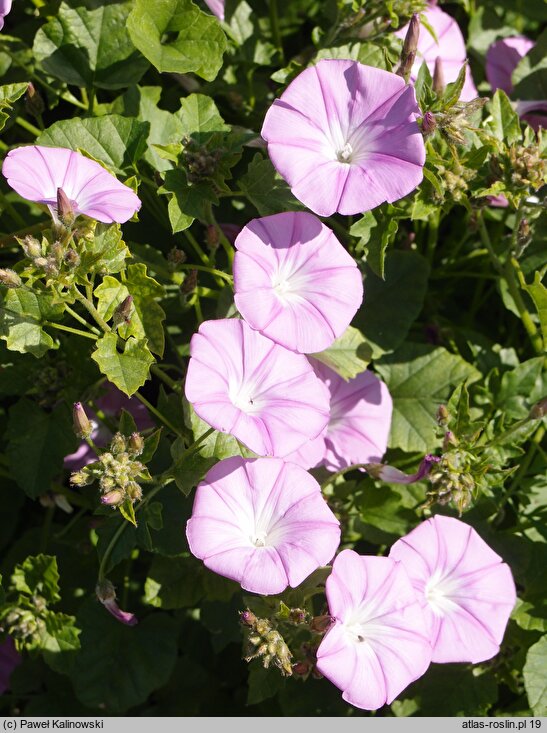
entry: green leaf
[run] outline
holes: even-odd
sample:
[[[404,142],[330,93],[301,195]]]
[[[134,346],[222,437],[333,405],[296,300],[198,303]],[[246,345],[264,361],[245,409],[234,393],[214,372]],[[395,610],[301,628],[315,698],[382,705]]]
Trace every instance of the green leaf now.
[[[435,437],[436,421],[435,417],[439,404],[448,397],[449,388],[467,379],[476,380],[480,375],[476,369],[461,358],[450,353],[443,348],[417,344],[407,343],[393,354],[382,357],[376,364],[377,370],[386,383],[393,399],[393,414],[389,446],[398,448],[407,452],[429,452],[436,441]]]
[[[125,299],[130,294],[133,298],[133,310],[129,324],[121,324],[118,328],[118,334],[125,340],[132,336],[138,339],[146,338],[151,351],[162,357],[165,343],[165,338],[162,324],[166,314],[154,298],[161,298],[164,294],[164,289],[156,280],[148,276],[146,265],[140,263],[128,266],[123,284],[115,278],[108,276],[104,277],[102,283],[95,289],[94,294],[98,300],[98,310],[100,314],[106,321],[110,320],[116,309]]]
[[[240,443],[234,436],[216,431],[214,431],[201,445],[199,449],[199,454],[203,457],[209,458],[213,457],[220,460],[226,458],[237,455],[245,457],[255,457],[254,453]],[[209,425],[198,417],[191,405],[188,405],[189,417],[189,422],[195,440],[210,429]]]
[[[6,122],[9,117],[8,113],[13,107],[15,103],[26,91],[28,87],[28,83],[20,83],[4,85],[0,86],[0,132],[4,127]]]
[[[29,556],[22,564],[15,566],[11,579],[11,582],[15,590],[30,596],[37,595],[41,597],[48,603],[54,604],[60,600],[59,587],[59,574],[57,566],[57,561],[55,557],[41,554],[36,556]]]
[[[513,108],[509,99],[503,90],[498,89],[495,93],[490,103],[490,108],[491,118],[487,121],[486,125],[496,139],[511,144],[521,140],[522,136],[519,117]]]
[[[547,289],[542,283],[540,273],[536,271],[533,284],[524,284],[523,287],[532,299],[536,308],[539,317],[540,325],[545,347],[547,350]]]
[[[82,631],[75,624],[75,617],[60,613],[47,612],[39,636],[39,647],[43,654],[45,661],[52,670],[70,675],[76,654],[80,648],[79,636]]]
[[[78,274],[84,278],[88,275],[98,274],[100,275],[113,274],[125,269],[125,260],[130,256],[130,252],[122,238],[122,232],[119,224],[105,224],[97,222],[95,226],[93,236],[89,238],[81,238],[80,242],[82,246],[80,254],[81,262],[77,269]]]
[[[523,669],[524,683],[529,702],[535,716],[547,716],[547,679],[545,674],[545,670],[547,665],[547,635],[544,635],[539,641],[531,646],[528,651],[525,664]]]
[[[544,397],[547,391],[547,376],[544,369],[544,357],[540,356],[526,361],[511,370],[505,372],[502,377],[499,390],[495,397],[495,404],[504,411],[506,415],[515,419],[521,419],[526,417],[534,403]]]
[[[175,556],[187,551],[188,547],[184,531],[185,523],[191,511],[191,504],[173,484],[169,484],[156,497],[162,508],[162,527],[158,530],[150,525],[150,538],[151,544],[148,550],[165,556]]]
[[[116,115],[105,115],[97,118],[72,118],[58,121],[45,130],[36,140],[36,144],[48,146],[68,148],[86,153],[95,160],[101,162],[115,173],[119,174],[132,167],[139,161],[146,148],[149,129],[149,123]]]
[[[179,629],[175,620],[163,613],[155,613],[143,619],[134,627],[125,626],[116,620],[95,600],[89,600],[83,605],[77,616],[78,624],[83,630],[80,638],[81,650],[76,658],[71,676],[78,699],[87,706],[98,708],[105,714],[122,713],[135,706],[145,702],[152,692],[166,684],[173,670],[177,656],[177,640]]]
[[[132,336],[126,341],[123,353],[117,351],[117,336],[113,333],[107,333],[97,341],[96,348],[91,357],[98,365],[102,373],[121,390],[129,396],[135,393],[145,382],[149,377],[149,371],[151,364],[155,361],[147,345],[146,339],[138,340]]]
[[[38,358],[42,357],[48,349],[58,349],[58,343],[42,328],[45,321],[58,321],[64,310],[64,305],[60,303],[54,303],[50,296],[26,289],[19,288],[7,290],[0,308],[0,338],[5,339],[8,349],[22,353],[29,353]]]
[[[460,97],[465,81],[467,72],[469,74],[467,63],[464,63],[459,72],[455,81],[447,84],[443,94],[441,102],[443,111],[447,111],[457,103]]]
[[[174,115],[181,123],[183,135],[196,137],[202,144],[213,132],[229,132],[231,128],[223,120],[212,98],[206,95],[200,94],[191,94],[181,100],[181,105],[180,110]]]
[[[367,267],[365,271],[364,290],[364,305],[354,320],[355,325],[362,331],[367,342],[371,344],[374,358],[386,352],[396,349],[404,340],[412,324],[421,311],[426,292],[429,273],[429,266],[425,258],[415,252],[394,250],[387,254],[385,264],[385,280],[381,279]]]
[[[104,4],[91,9],[81,6],[73,8],[63,1],[54,18],[40,28],[34,39],[33,53],[37,61],[47,73],[69,84],[81,87],[95,87],[109,89],[118,89],[137,83],[148,67],[148,62],[137,52],[127,32],[127,19],[132,7],[132,1],[121,2]]]
[[[147,140],[148,146],[143,158],[158,171],[163,171],[171,169],[171,163],[161,156],[155,146],[164,146],[180,142],[184,133],[182,124],[177,115],[160,108],[159,104],[162,90],[160,86],[148,86],[140,87],[131,87],[123,96],[115,100],[113,104],[108,107],[109,112],[121,114],[128,117],[134,117],[149,124],[149,132]]]
[[[258,659],[250,665],[249,670],[248,684],[247,705],[254,705],[277,695],[286,685],[285,679],[277,669],[273,668],[265,669]]]
[[[189,184],[185,172],[179,169],[165,171],[163,186],[157,190],[159,194],[165,194],[169,195],[168,212],[173,234],[187,229],[195,219],[206,221],[205,207],[207,203],[218,203],[218,198],[209,183]]]
[[[137,524],[133,502],[129,498],[123,503],[118,508],[123,517],[127,521],[135,527],[137,527]]]
[[[192,607],[196,606],[203,597],[204,593],[201,566],[191,557],[173,557],[173,558],[157,556],[153,561],[148,573],[145,584],[145,602],[153,606],[167,610]]]
[[[240,188],[255,207],[261,216],[265,216],[283,211],[303,210],[303,206],[294,198],[288,186],[276,173],[270,160],[263,158],[260,153],[256,153],[248,168],[246,173],[240,180]]]
[[[181,438],[177,438],[171,447],[171,453],[175,463],[174,468],[174,474],[175,482],[180,491],[187,497],[192,490],[203,478],[207,472],[217,461],[217,457],[205,457],[196,452],[192,454],[180,463],[177,462],[184,452],[185,448],[184,444]]]
[[[135,0],[133,10],[128,19],[127,26],[133,43],[160,72],[195,73],[208,81],[213,81],[222,65],[222,58],[227,46],[225,35],[216,19],[200,10],[189,0],[155,0],[152,5],[146,0]]]
[[[543,100],[547,99],[547,30],[544,30],[538,38],[533,48],[522,58],[512,74],[512,79],[514,87],[512,95],[515,99],[526,100]]]
[[[50,412],[45,412],[35,403],[23,397],[10,409],[8,427],[5,437],[8,441],[7,452],[12,477],[30,498],[36,498],[50,489],[51,482],[62,470],[64,457],[75,450],[78,442],[73,432],[71,414],[63,403]]]
[[[312,354],[313,357],[329,367],[346,380],[350,380],[365,370],[371,359],[372,354],[372,350],[359,330],[350,325],[343,334],[327,349],[319,353]]]

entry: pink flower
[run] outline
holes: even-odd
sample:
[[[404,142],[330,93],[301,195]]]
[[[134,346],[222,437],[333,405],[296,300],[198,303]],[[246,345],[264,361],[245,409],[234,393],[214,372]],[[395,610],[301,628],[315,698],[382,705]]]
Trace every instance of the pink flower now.
[[[386,385],[370,371],[366,370],[347,382],[331,369],[314,359],[311,361],[316,374],[327,387],[330,395],[330,419],[325,431],[314,441],[310,441],[288,459],[308,468],[320,463],[333,472],[351,465],[365,463],[378,463],[386,451],[392,416],[392,400]],[[313,463],[319,452],[322,452],[321,458]]]
[[[520,61],[531,49],[535,45],[533,41],[523,36],[515,36],[502,39],[491,44],[486,55],[486,75],[493,92],[500,88],[509,96],[513,91],[512,74],[514,70]]]
[[[18,147],[8,153],[3,163],[2,172],[11,187],[28,200],[48,205],[52,212],[56,214],[58,189],[62,189],[69,201],[75,214],[82,214],[105,223],[126,222],[140,207],[141,203],[138,197],[130,188],[119,181],[98,163],[89,159],[77,152],[68,149],[38,146]]]
[[[224,21],[225,13],[225,0],[203,0],[213,14],[221,20]]]
[[[328,507],[314,478],[300,467],[274,458],[244,459],[240,457],[233,457],[222,461],[212,468],[197,489],[192,515],[187,525],[187,536],[191,551],[197,557],[211,570],[240,583],[243,589],[265,595],[281,593],[287,586],[296,587],[314,570],[330,561],[340,542],[339,522]]]
[[[12,637],[7,637],[0,645],[0,695],[10,688],[10,677],[15,668],[21,664],[22,659],[16,649]]]
[[[234,261],[235,304],[245,320],[250,326],[288,349],[302,353],[320,352],[327,348],[344,332],[361,304],[363,297],[362,279],[356,264],[328,227],[312,214],[301,212],[286,212],[250,221],[238,236],[235,244],[237,251]]]
[[[99,601],[103,604],[106,609],[116,620],[125,625],[132,626],[138,624],[138,619],[135,614],[121,610],[116,601],[116,593],[113,585],[107,578],[99,581],[96,587],[96,595]]]
[[[480,537],[472,527],[454,518],[437,515],[423,523],[393,545],[389,556],[404,566],[419,597],[423,608],[433,649],[432,662],[479,662],[489,659],[498,653],[507,622],[516,600],[515,588],[510,569],[502,560]]]
[[[390,703],[404,689],[426,671],[432,657],[423,611],[402,565],[384,557],[363,557],[351,550],[343,550],[333,563],[332,573],[325,582],[330,615],[336,620],[317,649],[317,668],[325,677],[342,690],[344,700],[360,708],[373,710]]]
[[[204,322],[192,338],[190,346],[191,359],[189,363],[185,389],[186,397],[200,417],[221,432],[231,433],[256,454],[282,457],[297,449],[308,440],[317,437],[327,423],[329,414],[328,391],[314,373],[306,357],[289,351],[252,329],[239,318]]]
[[[442,65],[444,80],[446,84],[456,81],[459,73],[466,60],[467,56],[465,41],[457,22],[447,13],[437,7],[433,6],[428,8],[422,13],[435,33],[437,41],[422,23],[421,27],[416,59],[412,68],[411,81],[415,81],[424,60],[432,76],[433,75],[436,59],[440,58]],[[477,97],[478,93],[468,67],[466,74],[466,79],[460,97],[461,101],[469,101]],[[408,25],[395,32],[398,37],[404,39]]]
[[[11,11],[12,5],[12,0],[0,0],[0,30],[2,30],[4,26],[4,19],[7,14]]]
[[[261,135],[268,143],[268,152],[275,167],[291,187],[293,194],[310,209],[321,216],[328,216],[336,212],[351,215],[372,209],[385,201],[392,202],[411,192],[422,181],[426,147],[415,118],[419,113],[413,89],[395,74],[348,60],[322,60],[301,73],[267,111]]]

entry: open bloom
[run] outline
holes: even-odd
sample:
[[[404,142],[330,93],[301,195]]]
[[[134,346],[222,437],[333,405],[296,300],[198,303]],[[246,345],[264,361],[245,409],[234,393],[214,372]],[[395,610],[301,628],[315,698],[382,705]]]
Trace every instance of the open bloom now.
[[[413,89],[395,74],[348,60],[321,60],[321,61],[299,74],[268,110],[261,133],[268,144],[268,152],[275,167],[291,187],[293,194],[310,209],[321,216],[328,216],[336,212],[351,215],[372,209],[385,201],[392,202],[411,192],[422,181],[426,147],[415,118],[419,113]]]
[[[389,556],[404,566],[419,597],[426,618],[433,651],[432,662],[482,662],[497,654],[508,620],[516,599],[515,588],[510,569],[494,551],[484,542],[473,528],[458,519],[437,515],[423,523],[393,545]]]
[[[4,26],[4,19],[7,14],[11,11],[12,4],[12,0],[0,0],[0,30],[2,30]]]
[[[420,604],[402,565],[384,557],[364,557],[351,550],[343,550],[333,563],[332,573],[326,581],[326,589],[329,611],[335,621],[317,650],[317,669],[328,679],[343,691],[343,699],[362,709],[374,710],[390,702],[404,689],[427,670],[431,657],[431,650],[424,617]]]
[[[317,377],[305,356],[291,352],[252,329],[240,318],[204,322],[192,338],[190,346],[191,357],[188,368],[185,391],[187,398],[201,418],[221,432],[230,433],[257,454],[283,457],[297,449],[306,441],[317,437],[328,421],[329,411],[328,390]]]
[[[234,284],[236,305],[248,325],[289,349],[302,353],[320,352],[329,347],[346,329],[362,302],[363,289],[361,276],[354,261],[327,226],[312,214],[301,212],[287,212],[253,220],[239,233],[235,244],[237,251],[234,261]]]
[[[515,36],[502,39],[491,44],[486,54],[486,76],[493,90],[502,89],[507,95],[511,95],[513,91],[512,75],[519,62],[535,45],[533,41],[523,36]],[[516,102],[517,113],[535,129],[547,127],[547,116],[541,113],[547,112],[547,100],[520,100]]]
[[[432,76],[434,73],[436,61],[438,57],[442,65],[444,83],[450,83],[456,81],[459,73],[466,60],[467,56],[465,41],[457,22],[447,13],[435,6],[430,6],[423,13],[428,23],[435,32],[436,40],[423,23],[421,27],[416,56],[411,75],[411,80],[415,81],[422,63],[426,63]],[[460,101],[469,101],[477,97],[478,93],[472,78],[469,68],[467,68],[465,82],[460,97]],[[395,32],[398,37],[404,39],[409,25]]]
[[[316,440],[308,442],[288,459],[308,468],[322,463],[329,471],[336,471],[351,465],[365,463],[378,463],[386,451],[392,416],[392,400],[387,387],[377,376],[370,371],[366,370],[347,382],[327,366],[314,359],[311,361],[316,374],[327,387],[330,395],[330,418],[327,427]]]
[[[296,587],[314,570],[330,561],[340,542],[339,522],[328,507],[314,478],[299,466],[273,458],[246,459],[233,457],[222,461],[212,468],[197,489],[192,515],[187,525],[187,535],[191,552],[203,561],[208,568],[240,583],[245,590],[265,595],[280,593],[288,586]]]
[[[68,149],[39,146],[24,146],[10,151],[4,160],[2,172],[11,187],[25,199],[47,205],[53,213],[57,213],[59,188],[63,192],[75,215],[82,214],[105,223],[126,222],[140,207],[141,203],[138,197],[130,188],[119,181],[98,163],[89,159],[77,152]]]

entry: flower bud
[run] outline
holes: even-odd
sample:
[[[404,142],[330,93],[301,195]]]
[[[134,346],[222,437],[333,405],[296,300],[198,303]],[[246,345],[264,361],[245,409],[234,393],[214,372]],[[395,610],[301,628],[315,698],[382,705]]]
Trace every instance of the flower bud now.
[[[91,484],[93,481],[93,476],[89,472],[84,469],[73,473],[72,472],[70,479],[70,483],[75,486],[82,487]]]
[[[110,448],[113,455],[118,455],[126,450],[126,441],[123,435],[118,432],[113,437],[111,441]]]
[[[70,268],[74,268],[80,264],[80,256],[74,249],[70,248],[64,253],[64,261]]]
[[[244,625],[251,627],[253,627],[257,620],[257,618],[254,613],[248,609],[240,613],[240,622]]]
[[[142,436],[138,433],[134,431],[130,437],[127,444],[127,450],[131,457],[135,457],[140,456],[144,448],[144,440]]]
[[[114,507],[120,505],[124,500],[124,495],[122,491],[116,489],[105,494],[101,498],[101,503],[105,505]]]
[[[532,407],[529,413],[529,419],[540,419],[544,417],[547,413],[547,396],[537,403]]]
[[[415,56],[418,46],[420,31],[420,22],[418,14],[414,13],[409,23],[407,32],[403,43],[403,47],[401,55],[402,60],[406,59],[411,53]]]
[[[443,426],[447,424],[449,420],[450,415],[446,406],[441,404],[437,411],[437,421],[439,425]]]
[[[189,270],[183,282],[180,287],[180,290],[183,295],[188,295],[193,292],[197,285],[198,277],[197,270]]]
[[[306,611],[302,609],[298,608],[290,608],[289,621],[294,624],[298,625],[306,623],[306,620],[308,615]]]
[[[432,112],[428,111],[424,114],[421,125],[422,131],[426,136],[431,134],[436,130],[437,124],[435,117]]]
[[[441,57],[437,57],[435,61],[434,71],[433,78],[433,91],[439,96],[443,94],[446,84],[445,82],[444,71]]]
[[[28,114],[34,117],[39,117],[44,111],[45,107],[43,99],[41,95],[35,87],[33,83],[29,81],[25,99],[25,108]]]
[[[13,289],[21,287],[22,281],[18,274],[12,269],[7,268],[5,269],[0,269],[0,284],[3,285],[9,289]]]
[[[408,83],[413,65],[415,60],[416,55],[415,52],[411,52],[403,61],[402,59],[396,74],[400,76]]]
[[[311,666],[308,662],[298,661],[292,665],[292,671],[293,675],[305,677],[310,672]]]
[[[206,233],[206,240],[209,250],[213,251],[217,249],[219,245],[219,235],[218,230],[216,226],[211,224],[212,225],[208,225]]]
[[[126,491],[127,491],[127,495],[132,502],[140,501],[142,497],[142,490],[139,484],[133,481],[130,481],[127,486]]]
[[[34,259],[42,256],[42,248],[40,242],[34,237],[30,235],[26,235],[23,240],[20,240],[20,243],[26,256],[30,259]]]
[[[86,414],[81,402],[76,402],[73,406],[73,430],[78,437],[82,439],[86,439],[90,437],[93,431],[93,427]]]
[[[103,579],[97,583],[95,591],[97,598],[105,607],[117,620],[126,625],[133,626],[137,624],[138,620],[134,614],[127,612],[121,610],[116,602],[116,593],[113,585],[108,579]]]
[[[113,315],[113,320],[114,328],[123,323],[128,324],[130,323],[133,310],[133,298],[130,294],[115,308]]]
[[[169,252],[167,257],[168,265],[169,270],[174,271],[178,266],[186,261],[186,255],[184,251],[174,246]]]
[[[60,221],[66,228],[70,228],[74,222],[75,218],[75,213],[70,200],[62,188],[58,187],[57,190],[57,214]]]

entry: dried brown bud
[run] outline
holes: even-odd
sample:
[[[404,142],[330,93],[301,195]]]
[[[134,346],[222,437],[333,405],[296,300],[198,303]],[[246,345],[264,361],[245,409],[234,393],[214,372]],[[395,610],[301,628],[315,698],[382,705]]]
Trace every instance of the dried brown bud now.
[[[334,621],[333,617],[327,614],[325,615],[314,617],[310,623],[310,628],[313,632],[322,634],[326,632],[332,625]]]
[[[198,275],[197,270],[189,270],[183,282],[180,287],[180,290],[183,295],[188,295],[192,293],[195,289],[197,285]]]
[[[215,225],[208,225],[206,232],[206,240],[209,250],[213,251],[217,249],[220,241],[218,229]]]
[[[122,324],[128,324],[130,323],[133,311],[133,297],[129,294],[116,308],[113,314],[113,320],[114,328]]]
[[[43,112],[45,107],[43,99],[41,95],[35,87],[33,83],[29,81],[25,99],[25,108],[28,114],[34,117],[39,117]]]

